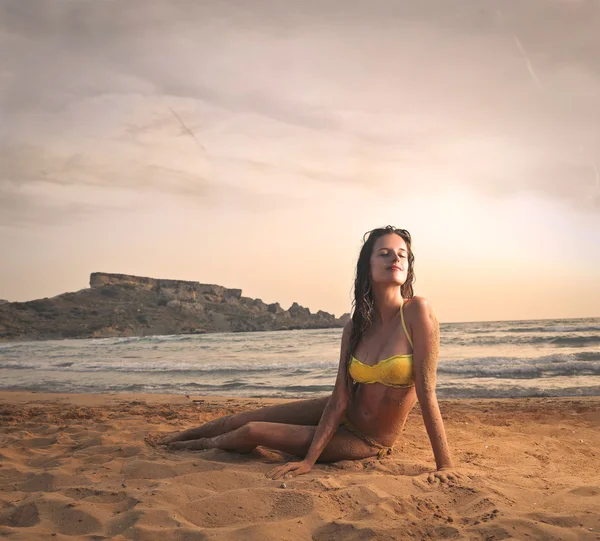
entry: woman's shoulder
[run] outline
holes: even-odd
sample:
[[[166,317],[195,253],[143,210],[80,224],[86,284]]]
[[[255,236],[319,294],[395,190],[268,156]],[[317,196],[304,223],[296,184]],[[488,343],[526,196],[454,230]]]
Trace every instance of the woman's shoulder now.
[[[432,318],[436,318],[435,313],[431,304],[424,296],[414,296],[413,297],[404,301],[404,315],[407,320],[411,322],[417,321],[421,319],[429,317]]]
[[[343,335],[348,335],[348,337],[351,333],[353,325],[353,323],[352,319],[350,319],[344,324],[343,329]]]
[[[353,323],[351,318],[344,325],[342,333],[342,342],[345,343],[349,343],[352,332]]]
[[[411,298],[404,300],[404,308],[408,311],[415,312],[427,309],[431,307],[429,301],[425,297],[416,295]]]

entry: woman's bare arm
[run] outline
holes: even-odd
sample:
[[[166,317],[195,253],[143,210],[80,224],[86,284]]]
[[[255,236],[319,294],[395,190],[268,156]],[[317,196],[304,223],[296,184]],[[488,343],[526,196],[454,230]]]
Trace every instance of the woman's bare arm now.
[[[346,361],[348,352],[351,328],[351,320],[344,327],[342,335],[339,366],[335,385],[331,396],[324,410],[315,432],[312,442],[304,459],[300,462],[290,462],[269,472],[267,476],[277,479],[283,477],[287,473],[297,475],[308,472],[315,463],[335,433],[342,418],[348,407],[350,397],[346,379],[347,373]]]
[[[338,426],[348,407],[349,403],[349,391],[347,385],[347,368],[346,364],[351,328],[351,320],[344,327],[342,335],[340,358],[336,380],[332,394],[324,410],[314,435],[313,440],[304,460],[313,465],[317,460],[337,430]]]
[[[421,407],[424,422],[431,444],[438,470],[445,470],[453,467],[445,430],[436,395],[436,375],[440,341],[439,324],[432,308],[424,297],[414,297],[413,317],[412,330],[414,346],[413,360],[414,364],[416,393]]]

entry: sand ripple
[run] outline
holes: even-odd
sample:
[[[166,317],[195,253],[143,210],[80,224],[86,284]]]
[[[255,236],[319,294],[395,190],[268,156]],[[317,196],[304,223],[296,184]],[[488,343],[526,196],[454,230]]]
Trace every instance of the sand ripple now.
[[[206,398],[201,403],[178,398],[138,396],[130,400],[112,397],[85,398],[30,395],[28,401],[17,400],[9,393],[2,393],[0,403],[0,485],[0,536],[8,539],[67,538],[95,539],[112,538],[142,541],[187,540],[261,540],[488,539],[600,540],[600,435],[600,399],[548,399],[501,401],[458,401],[441,403],[454,453],[467,477],[458,485],[430,485],[425,478],[432,465],[431,451],[418,411],[411,414],[403,440],[389,459],[318,465],[310,474],[281,482],[264,477],[274,464],[287,459],[284,454],[261,448],[246,456],[217,450],[175,453],[145,444],[144,437],[150,432],[162,434],[229,412],[246,410],[251,402]]]

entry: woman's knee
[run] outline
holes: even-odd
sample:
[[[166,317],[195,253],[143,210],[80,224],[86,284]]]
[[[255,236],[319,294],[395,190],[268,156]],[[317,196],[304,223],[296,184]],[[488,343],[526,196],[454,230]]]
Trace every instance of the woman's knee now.
[[[245,426],[248,421],[244,417],[244,412],[242,413],[234,414],[230,414],[219,418],[215,420],[219,429],[223,433],[230,432],[236,430]]]
[[[255,412],[258,410],[252,410],[250,411],[242,412],[235,414],[231,414],[219,419],[222,421],[222,426],[225,431],[231,431],[239,429],[245,426],[251,422],[255,422]]]
[[[259,421],[250,421],[238,429],[240,433],[247,441],[252,442],[256,440],[264,430],[264,423]]]

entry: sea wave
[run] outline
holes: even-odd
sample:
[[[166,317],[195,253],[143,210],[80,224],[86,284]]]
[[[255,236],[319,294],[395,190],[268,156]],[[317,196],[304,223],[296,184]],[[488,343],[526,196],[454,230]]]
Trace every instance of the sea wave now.
[[[484,335],[455,337],[441,336],[441,346],[485,346],[508,345],[546,345],[552,347],[586,347],[600,344],[600,335],[560,335],[556,336],[532,335],[522,335],[490,334]]]
[[[0,361],[0,369],[48,371],[53,372],[74,372],[81,373],[92,372],[143,373],[158,373],[166,375],[172,374],[209,376],[256,373],[273,373],[284,372],[298,375],[307,374],[320,370],[335,370],[339,363],[331,361],[302,362],[302,368],[298,368],[298,363],[277,363],[261,364],[255,361],[250,363],[239,363],[235,366],[224,366],[215,363],[193,366],[187,364],[178,366],[168,362],[161,364],[141,363],[137,365],[110,362],[94,363],[78,363],[70,361],[43,365],[30,361]]]
[[[323,373],[328,377],[338,368],[338,360],[312,360],[292,358],[284,361],[255,358],[243,361],[239,360],[225,364],[221,361],[213,362],[180,361],[166,357],[148,358],[141,356],[131,356],[118,359],[100,359],[96,358],[73,360],[74,356],[57,356],[42,363],[34,359],[0,359],[0,369],[45,371],[49,372],[82,373],[156,374],[195,377],[214,377],[257,374],[285,376],[305,376],[316,377]],[[482,373],[491,374],[495,371],[499,377],[505,377],[513,372],[515,378],[532,377],[544,373],[543,377],[575,373],[580,370],[584,373],[595,374],[600,367],[600,351],[579,351],[566,354],[557,353],[530,358],[500,356],[472,357],[449,360],[441,359],[438,364],[438,373],[460,373],[468,377],[477,377]]]
[[[583,347],[600,344],[600,335],[593,335],[589,336],[562,336],[556,337],[550,340],[550,344],[554,345],[576,347]]]
[[[588,325],[590,326],[566,326],[545,326],[523,327],[516,327],[503,329],[503,332],[518,333],[543,332],[561,333],[568,332],[600,332],[600,326]]]
[[[542,386],[527,387],[509,386],[488,386],[484,387],[480,386],[473,386],[458,388],[451,385],[449,386],[439,386],[437,392],[437,396],[442,399],[481,398],[518,398],[533,397],[537,398],[548,397],[575,397],[596,396],[600,395],[600,385],[584,386],[567,386],[560,388],[555,388],[549,389]]]
[[[182,335],[0,343],[0,388],[44,392],[133,392],[219,394],[227,396],[259,396],[286,397],[318,395],[332,390],[338,365],[340,329],[324,330],[197,335]],[[440,397],[575,396],[597,394],[600,380],[600,317],[576,320],[540,320],[443,324],[441,330],[442,345],[438,368],[438,388]]]
[[[565,376],[600,375],[600,352],[592,351],[579,351],[574,353],[566,354],[556,353],[535,358],[524,359],[517,357],[492,356],[449,361],[438,365],[438,374],[455,375],[465,378],[484,378],[523,379],[546,378]]]
[[[100,338],[91,340],[92,344],[115,345],[117,346],[122,345],[135,344],[154,343],[177,342],[185,342],[194,340],[203,335],[188,334],[183,335],[156,335],[137,337],[122,337]]]
[[[219,385],[206,385],[190,383],[176,386],[158,383],[115,383],[102,385],[88,384],[82,382],[75,385],[69,382],[32,382],[9,389],[11,390],[35,392],[84,393],[145,393],[182,394],[213,396],[235,396],[253,398],[312,398],[316,396],[328,396],[332,391],[333,385],[296,385],[285,387],[269,385],[262,386],[237,384],[226,387]],[[481,398],[558,397],[600,396],[600,385],[577,386],[569,385],[550,389],[541,385],[524,387],[508,384],[463,385],[459,386],[451,382],[446,384],[442,382],[438,384],[437,394],[440,399]],[[0,389],[7,389],[1,382]]]
[[[514,379],[540,379],[564,376],[600,376],[600,364],[594,364],[586,362],[571,362],[560,364],[524,365],[503,366],[497,365],[493,366],[477,365],[470,364],[467,366],[451,366],[445,365],[438,369],[438,373],[443,374],[459,375],[464,378],[491,378]]]

